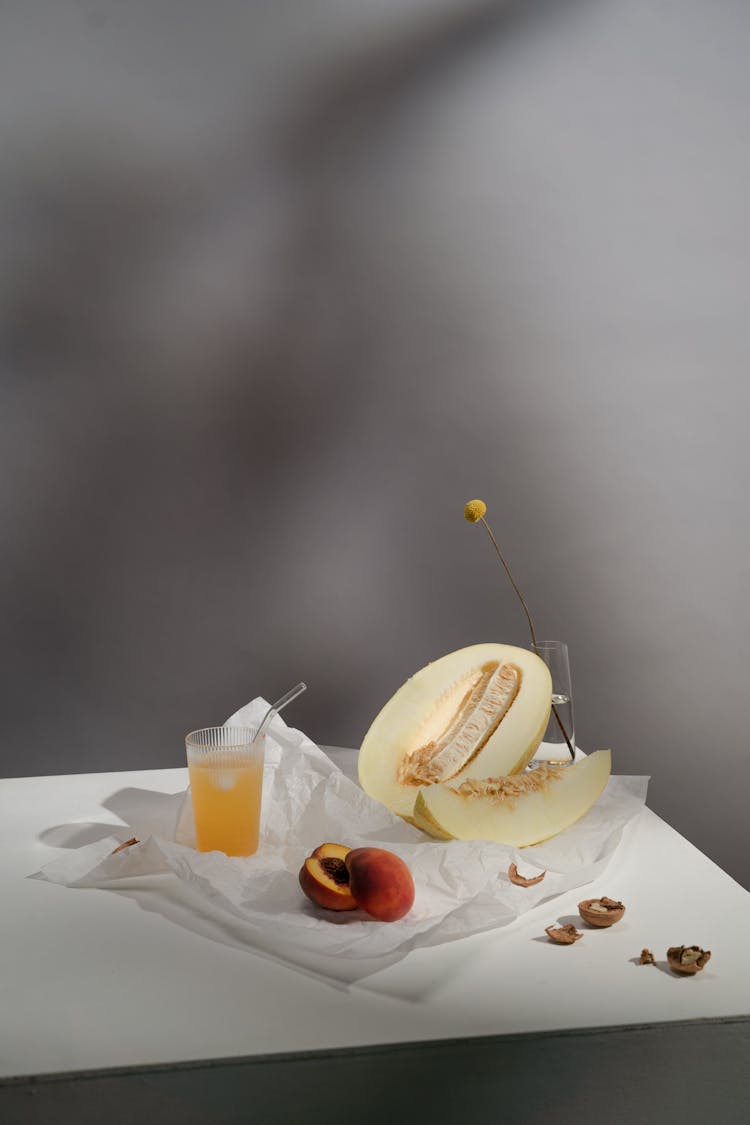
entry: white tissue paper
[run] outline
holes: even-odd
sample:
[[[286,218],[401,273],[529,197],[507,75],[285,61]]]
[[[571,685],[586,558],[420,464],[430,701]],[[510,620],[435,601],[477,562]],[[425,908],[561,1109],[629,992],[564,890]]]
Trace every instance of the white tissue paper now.
[[[521,849],[494,843],[432,840],[365,794],[302,732],[290,729],[277,714],[268,727],[263,790],[261,844],[255,856],[231,859],[218,852],[196,852],[189,790],[179,797],[161,795],[161,816],[153,814],[160,801],[148,801],[131,812],[128,825],[107,838],[69,852],[47,864],[37,876],[68,887],[117,887],[117,882],[171,872],[193,889],[205,910],[228,911],[243,922],[244,941],[265,950],[271,942],[277,958],[303,966],[311,953],[325,960],[324,975],[346,979],[345,960],[400,957],[412,949],[445,943],[506,925],[533,907],[594,880],[610,862],[626,825],[638,815],[645,802],[648,778],[612,776],[602,796],[581,820],[545,843]],[[390,923],[379,922],[359,911],[329,912],[310,903],[299,888],[298,873],[306,857],[323,842],[386,848],[402,857],[412,872],[416,888],[415,904],[403,919]],[[226,721],[233,726],[257,724],[269,706],[258,697]],[[514,886],[507,875],[512,861],[526,877],[547,870],[543,881],[527,889]],[[141,842],[113,855],[113,848],[132,835]]]

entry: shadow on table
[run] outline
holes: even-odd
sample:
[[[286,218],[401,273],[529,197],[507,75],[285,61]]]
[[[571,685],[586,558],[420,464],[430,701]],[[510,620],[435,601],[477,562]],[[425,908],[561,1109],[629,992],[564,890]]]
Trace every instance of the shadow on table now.
[[[112,835],[117,832],[118,826],[99,822],[79,822],[57,825],[49,828],[40,833],[38,837],[39,841],[52,847],[68,849],[75,849],[95,843]]]
[[[113,813],[122,821],[121,825],[99,822],[76,822],[54,826],[43,831],[38,837],[40,841],[51,846],[69,849],[78,848],[115,834],[125,825],[141,839],[151,835],[166,839],[175,839],[185,799],[184,790],[174,794],[166,794],[155,791],[133,787],[126,787],[115,792],[101,803],[102,807]]]

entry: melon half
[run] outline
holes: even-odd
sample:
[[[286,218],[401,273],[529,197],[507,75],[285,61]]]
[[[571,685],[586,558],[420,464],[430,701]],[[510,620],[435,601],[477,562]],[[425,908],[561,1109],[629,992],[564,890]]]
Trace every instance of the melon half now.
[[[480,780],[468,780],[457,786],[441,785],[421,789],[416,798],[413,820],[423,830],[442,839],[483,839],[519,847],[540,842],[555,835],[581,818],[602,794],[611,771],[611,751],[601,750],[568,767],[541,766],[524,774]]]
[[[399,815],[411,821],[417,794],[425,787],[438,787],[448,782],[457,784],[466,779],[510,775],[522,770],[537,749],[547,724],[551,705],[551,678],[547,666],[534,652],[513,646],[487,643],[467,647],[442,657],[414,674],[382,708],[367,732],[358,755],[358,777],[363,790]]]

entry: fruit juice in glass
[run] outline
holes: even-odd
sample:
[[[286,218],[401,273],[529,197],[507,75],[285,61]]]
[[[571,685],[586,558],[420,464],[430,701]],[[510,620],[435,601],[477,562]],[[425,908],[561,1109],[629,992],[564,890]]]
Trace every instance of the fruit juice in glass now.
[[[256,740],[256,728],[219,727],[196,731],[187,736],[186,745],[197,848],[201,852],[219,850],[230,856],[249,856],[257,850],[259,841],[265,734]]]

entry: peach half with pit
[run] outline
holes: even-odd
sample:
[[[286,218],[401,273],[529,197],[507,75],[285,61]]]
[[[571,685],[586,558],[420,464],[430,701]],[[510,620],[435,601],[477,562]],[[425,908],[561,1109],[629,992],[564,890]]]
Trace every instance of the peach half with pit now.
[[[415,896],[414,881],[408,866],[401,858],[388,850],[371,847],[361,847],[350,850],[344,859],[349,876],[351,893],[358,905],[373,917],[381,921],[395,921],[405,916],[412,907]]]
[[[324,843],[315,849],[305,861],[299,873],[299,883],[306,896],[315,904],[330,910],[339,911],[353,910],[357,907],[357,903],[350,890],[350,878],[345,862],[350,849],[342,845],[331,843]]]

